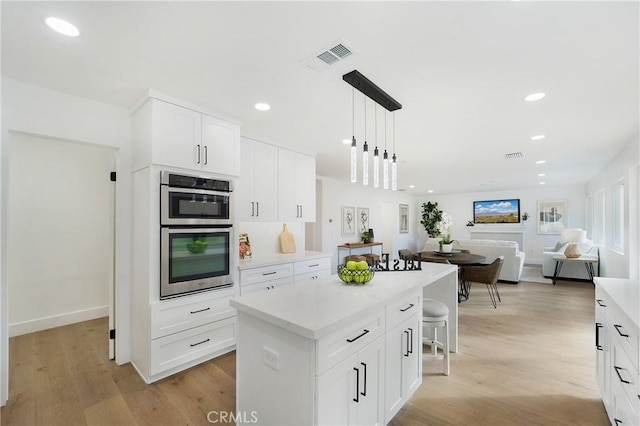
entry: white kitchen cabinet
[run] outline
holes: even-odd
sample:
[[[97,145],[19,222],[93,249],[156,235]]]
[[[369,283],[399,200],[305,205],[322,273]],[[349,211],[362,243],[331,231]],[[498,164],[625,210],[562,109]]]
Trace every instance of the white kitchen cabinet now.
[[[133,170],[137,171],[151,164],[233,176],[238,176],[240,172],[240,129],[239,124],[204,113],[191,106],[187,107],[179,104],[174,101],[170,102],[156,98],[150,98],[133,113]]]
[[[385,418],[388,423],[420,386],[422,377],[422,345],[421,338],[422,334],[421,299],[421,293],[414,293],[403,297],[394,303],[387,306],[387,324],[386,357],[385,408]]]
[[[240,176],[241,165],[240,127],[235,123],[220,119],[206,114],[202,114],[202,118],[201,143],[202,147],[201,166],[202,171],[223,174],[233,176]]]
[[[259,291],[266,291],[273,290],[279,287],[287,286],[293,284],[293,263],[284,263],[245,269],[240,270],[240,290],[242,295]]]
[[[241,171],[236,193],[236,216],[238,221],[274,221],[278,219],[277,213],[278,203],[278,150],[276,146],[242,137],[241,142],[241,156],[243,165]]]
[[[282,148],[278,148],[278,212],[279,220],[286,221],[311,222],[315,221],[315,171],[316,169],[314,157]]]
[[[294,264],[294,282],[299,283],[306,280],[313,280],[327,277],[332,274],[330,269],[331,265],[331,261],[329,256],[322,258],[317,258],[308,260],[296,261]]]
[[[382,385],[384,378],[384,353],[385,341],[383,335],[367,346],[332,368],[317,378],[318,395],[316,424],[369,425],[384,425]]]
[[[596,277],[594,281],[596,286],[596,329],[596,378],[610,422],[615,425],[640,425],[640,383],[639,364],[640,356],[638,348],[640,344],[640,311],[639,282],[635,280]]]

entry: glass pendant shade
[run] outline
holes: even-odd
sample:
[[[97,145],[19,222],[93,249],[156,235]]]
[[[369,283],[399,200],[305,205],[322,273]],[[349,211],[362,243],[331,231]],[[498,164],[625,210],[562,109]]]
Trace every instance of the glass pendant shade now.
[[[373,165],[373,187],[378,189],[379,185],[379,154],[377,146],[376,146],[374,150]]]
[[[366,141],[366,139],[363,146],[363,179],[362,181],[363,185],[368,185],[368,171],[369,173],[368,166],[369,157],[368,154],[368,145]]]
[[[383,189],[388,189],[389,187],[389,166],[388,155],[386,151],[386,149],[383,154]]]
[[[391,179],[392,183],[391,187],[392,191],[396,191],[397,189],[397,164],[395,152],[392,157],[392,164],[391,169],[392,167]]]
[[[351,182],[356,184],[357,180],[357,155],[356,140],[354,135],[352,138],[350,160]]]

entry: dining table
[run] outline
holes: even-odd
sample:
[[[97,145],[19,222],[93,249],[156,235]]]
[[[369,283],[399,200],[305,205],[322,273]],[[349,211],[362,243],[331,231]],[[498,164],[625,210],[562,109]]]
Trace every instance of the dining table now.
[[[459,250],[453,250],[450,252],[430,251],[415,253],[414,258],[426,262],[448,263],[460,266],[471,265],[478,265],[486,263],[486,256],[481,255]],[[470,289],[470,283],[464,281],[460,278],[460,274],[459,272],[458,295],[458,302],[460,302],[468,300]]]

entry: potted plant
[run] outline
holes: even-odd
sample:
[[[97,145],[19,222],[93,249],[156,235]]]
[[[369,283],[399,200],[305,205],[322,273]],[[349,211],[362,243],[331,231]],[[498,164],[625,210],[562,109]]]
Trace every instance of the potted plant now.
[[[453,244],[458,241],[451,239],[450,232],[450,228],[453,223],[451,216],[446,213],[442,212],[441,216],[441,220],[437,223],[436,228],[438,234],[441,238],[439,244],[439,250],[442,252],[451,252]]]
[[[368,243],[372,242],[373,238],[370,232],[366,231],[364,231],[361,235],[361,239],[363,243]]]
[[[436,228],[438,223],[442,220],[442,211],[438,209],[438,203],[436,202],[434,203],[428,202],[422,204],[422,218],[421,223],[424,227],[429,237],[436,238],[439,234]]]

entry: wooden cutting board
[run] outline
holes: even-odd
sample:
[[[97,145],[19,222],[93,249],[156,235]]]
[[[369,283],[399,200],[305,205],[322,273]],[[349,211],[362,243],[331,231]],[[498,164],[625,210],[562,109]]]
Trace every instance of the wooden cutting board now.
[[[281,252],[286,254],[287,253],[295,253],[296,251],[294,239],[294,235],[287,230],[287,225],[283,223],[283,231],[280,235],[280,240]]]

